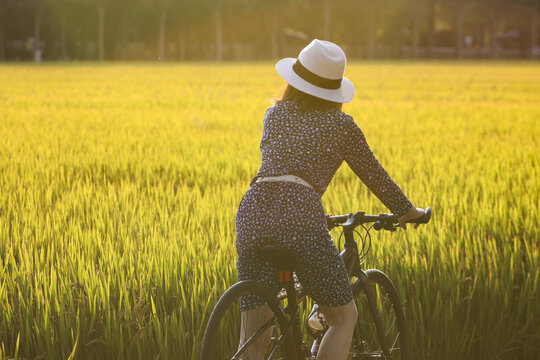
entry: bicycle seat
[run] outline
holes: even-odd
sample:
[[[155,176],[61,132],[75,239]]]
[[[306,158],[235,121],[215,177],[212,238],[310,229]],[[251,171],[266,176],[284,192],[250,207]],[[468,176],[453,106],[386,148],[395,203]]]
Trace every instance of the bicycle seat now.
[[[296,257],[293,252],[287,249],[279,247],[268,245],[270,246],[265,246],[260,249],[256,251],[256,257],[260,260],[274,264],[281,270],[288,270],[292,271],[296,265],[297,261]]]

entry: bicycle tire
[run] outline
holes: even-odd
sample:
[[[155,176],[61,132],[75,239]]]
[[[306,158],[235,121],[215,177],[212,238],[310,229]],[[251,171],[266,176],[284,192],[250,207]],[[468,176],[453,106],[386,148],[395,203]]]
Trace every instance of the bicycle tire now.
[[[290,354],[291,341],[289,336],[283,336],[281,329],[288,329],[288,322],[277,298],[263,285],[255,281],[248,280],[233,284],[221,297],[214,308],[207,324],[201,350],[200,360],[231,360],[236,355],[238,359],[245,359],[254,349],[255,340],[249,341],[242,354],[237,354],[239,349],[241,321],[240,308],[240,301],[243,296],[256,295],[269,306],[271,311],[270,318],[262,320],[259,328],[261,332],[255,339],[266,336],[271,330],[271,338],[264,351],[266,360],[268,354],[275,350],[275,354]]]
[[[408,330],[401,303],[396,288],[388,276],[381,271],[374,269],[364,271],[368,277],[370,285],[376,298],[377,305],[377,309],[381,316],[381,321],[383,325],[385,334],[385,341],[390,351],[390,359],[395,360],[409,360]],[[365,292],[364,286],[361,280],[357,279],[353,286],[353,292],[358,309],[359,317],[354,333],[349,359],[362,359],[385,358],[383,352],[379,335],[376,329],[375,322],[371,313]]]

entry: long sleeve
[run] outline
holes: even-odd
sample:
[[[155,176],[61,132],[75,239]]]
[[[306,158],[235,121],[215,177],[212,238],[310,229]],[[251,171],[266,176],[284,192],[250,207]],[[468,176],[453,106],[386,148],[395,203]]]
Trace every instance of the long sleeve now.
[[[343,144],[343,157],[350,167],[355,173],[386,207],[398,216],[405,214],[412,206],[412,204],[399,187],[392,179],[376,158],[370,148],[361,129],[357,126],[351,116],[347,122],[345,138]]]

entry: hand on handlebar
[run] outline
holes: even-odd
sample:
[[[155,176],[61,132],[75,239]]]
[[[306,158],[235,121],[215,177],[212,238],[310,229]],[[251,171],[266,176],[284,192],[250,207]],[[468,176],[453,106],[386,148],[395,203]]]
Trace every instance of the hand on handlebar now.
[[[411,207],[407,212],[398,219],[399,225],[404,229],[406,229],[406,222],[411,222],[415,220],[424,216],[425,212],[422,208]],[[421,223],[417,223],[414,225],[414,229],[416,229],[419,227]]]

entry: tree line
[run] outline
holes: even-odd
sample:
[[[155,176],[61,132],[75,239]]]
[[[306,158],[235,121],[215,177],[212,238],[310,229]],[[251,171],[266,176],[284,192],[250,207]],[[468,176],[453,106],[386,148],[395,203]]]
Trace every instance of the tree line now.
[[[0,60],[257,60],[293,56],[312,38],[329,39],[343,46],[351,58],[540,58],[540,47],[538,43],[538,15],[540,8],[540,0],[0,0]]]

